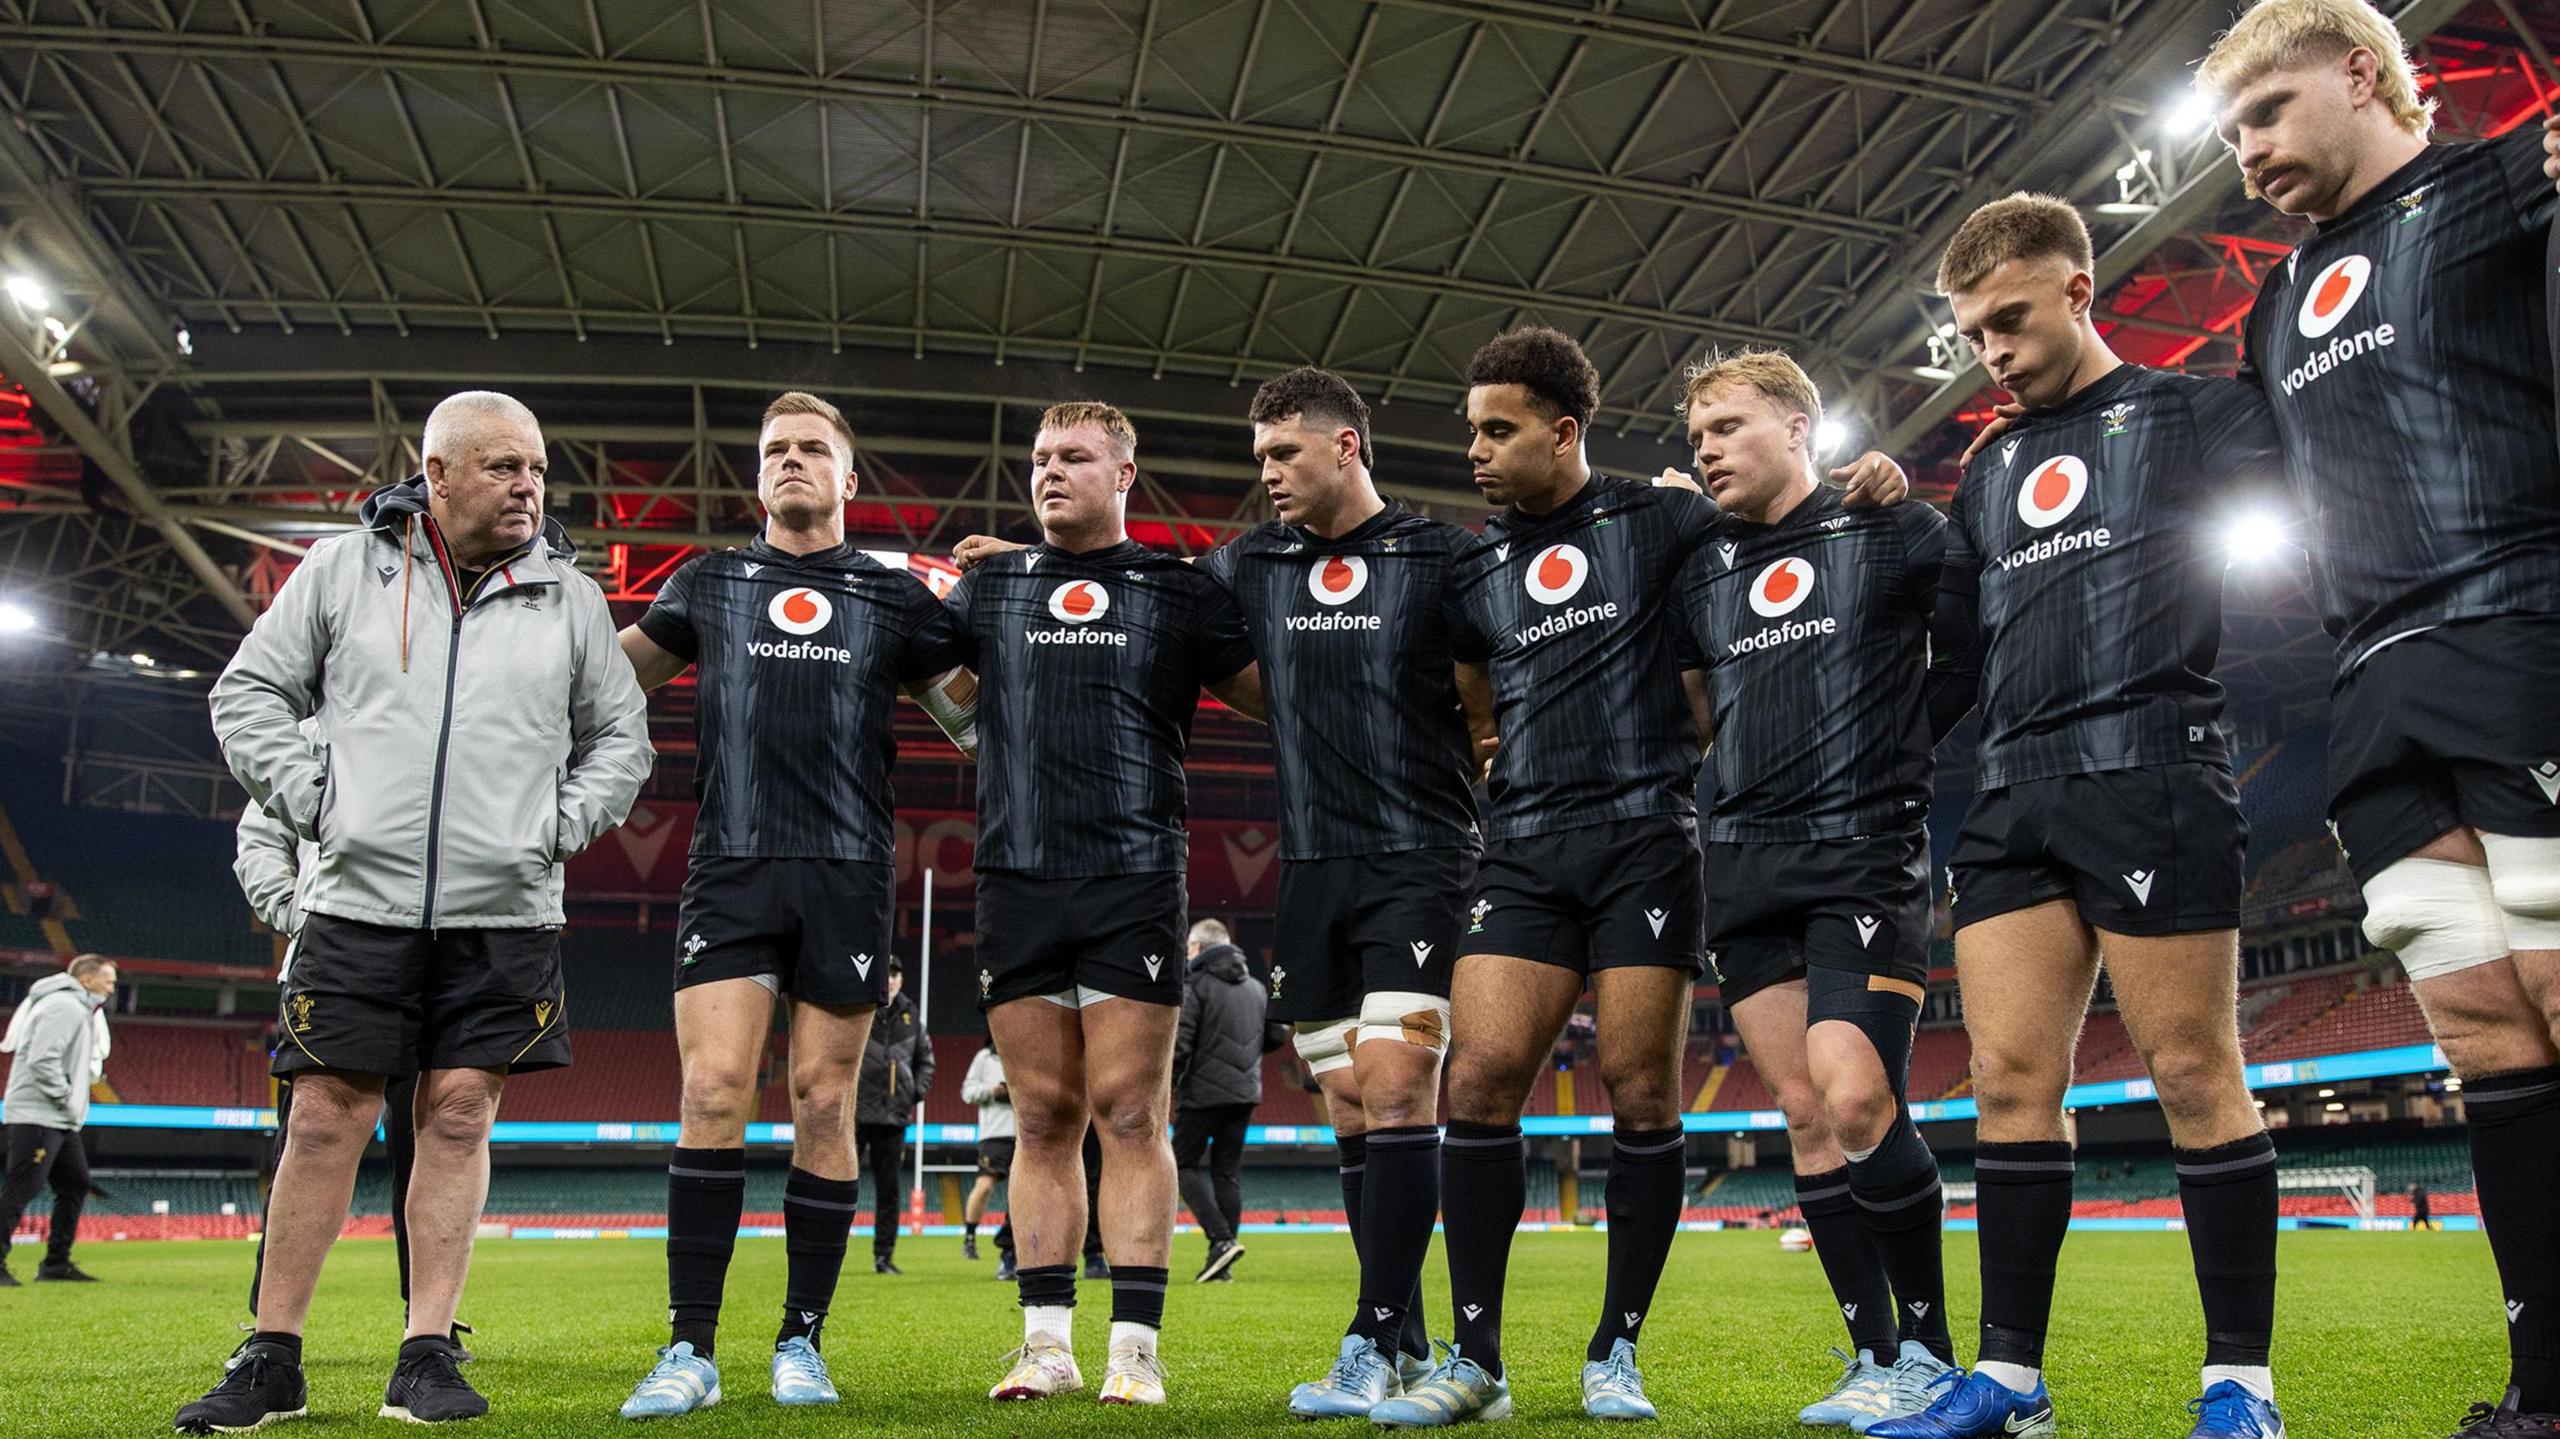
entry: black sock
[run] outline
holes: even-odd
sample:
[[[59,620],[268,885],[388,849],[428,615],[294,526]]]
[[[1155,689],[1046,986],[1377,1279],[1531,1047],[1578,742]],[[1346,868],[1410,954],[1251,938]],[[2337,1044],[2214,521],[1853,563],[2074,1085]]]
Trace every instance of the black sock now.
[[[301,1363],[303,1348],[302,1335],[273,1331],[256,1331],[251,1337],[252,1344],[283,1349],[291,1362],[297,1365]]]
[[[1607,1238],[1605,1299],[1601,1317],[1587,1348],[1588,1360],[1607,1360],[1617,1339],[1637,1343],[1679,1225],[1685,1186],[1685,1135],[1677,1125],[1663,1130],[1614,1130],[1606,1193]]]
[[[733,1252],[744,1204],[745,1149],[692,1149],[675,1148],[669,1168],[667,1256],[672,1343],[691,1343],[697,1356],[712,1357],[726,1273]]]
[[[1078,1267],[1073,1264],[1047,1266],[1020,1266],[1015,1273],[1020,1307],[1075,1307]]]
[[[1852,1194],[1892,1286],[1897,1317],[1897,1339],[1919,1342],[1943,1362],[1953,1363],[1954,1353],[1945,1308],[1942,1239],[1943,1194],[1936,1160],[1905,1115],[1898,1118],[1879,1145],[1864,1159],[1849,1159],[1847,1168]]]
[[[2071,1218],[2074,1173],[2073,1150],[2069,1142],[1980,1143],[1976,1157],[1978,1229],[1982,1295],[1981,1338],[1976,1362],[1994,1361],[2041,1369],[2059,1253]]]
[[[840,1276],[852,1220],[858,1209],[859,1181],[825,1179],[795,1166],[787,1175],[784,1197],[787,1278],[783,1317],[776,1344],[806,1336],[816,1346]]]
[[[2488,1233],[2509,1317],[2513,1407],[2524,1413],[2560,1412],[2560,1224],[2551,1203],[2560,1189],[2560,1065],[2468,1080],[2462,1093],[2471,1128],[2472,1159],[2482,1226]]]
[[[1168,1281],[1168,1270],[1163,1267],[1145,1268],[1114,1263],[1110,1280],[1112,1299],[1111,1323],[1127,1322],[1161,1329]]]
[[[1526,1146],[1517,1123],[1498,1126],[1452,1121],[1442,1145],[1442,1196],[1453,1305],[1453,1340],[1460,1353],[1496,1377],[1502,1376],[1499,1329],[1511,1242],[1526,1208]]]
[[[2277,1155],[2270,1135],[2263,1133],[2205,1150],[2175,1150],[2181,1201],[2206,1325],[2206,1366],[2266,1366],[2269,1362],[2276,1285]]]
[[[1896,1346],[1892,1288],[1877,1247],[1853,1196],[1849,1170],[1840,1168],[1816,1174],[1794,1176],[1799,1209],[1848,1330],[1853,1350],[1864,1351],[1876,1362],[1889,1363]]]
[[[1440,1206],[1442,1152],[1438,1128],[1427,1125],[1377,1130],[1366,1136],[1368,1172],[1375,1182],[1363,1199],[1360,1308],[1351,1332],[1369,1337],[1381,1350],[1427,1359],[1431,1352],[1419,1283]],[[1379,1297],[1397,1292],[1407,1296],[1399,1302]]]
[[[976,1237],[979,1226],[977,1221],[964,1221],[964,1235],[972,1240]]]
[[[1363,1252],[1363,1202],[1367,1156],[1367,1134],[1344,1135],[1337,1132],[1338,1176],[1348,1227],[1357,1259]]]
[[[454,1346],[455,1341],[447,1334],[443,1335],[415,1336],[404,1339],[397,1352],[397,1362],[404,1362],[421,1354]]]

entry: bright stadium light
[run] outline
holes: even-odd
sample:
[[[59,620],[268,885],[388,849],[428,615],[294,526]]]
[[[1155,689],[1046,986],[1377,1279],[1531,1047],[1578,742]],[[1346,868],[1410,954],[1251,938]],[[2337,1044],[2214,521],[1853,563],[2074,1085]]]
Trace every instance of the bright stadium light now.
[[[5,282],[6,291],[22,310],[31,315],[40,315],[50,311],[52,303],[51,297],[42,284],[29,275],[18,273],[9,275]]]
[[[16,634],[33,632],[37,626],[36,616],[31,611],[20,605],[12,602],[0,601],[0,634]]]
[[[1848,426],[1840,420],[1826,418],[1819,423],[1813,437],[1817,453],[1826,456],[1837,452],[1849,442],[1850,434]]]
[[[2192,137],[2211,127],[2214,121],[2213,108],[2205,97],[2192,88],[2183,92],[2162,109],[2163,127],[2171,135],[2182,138]]]
[[[2272,514],[2253,512],[2233,519],[2224,531],[2223,543],[2229,563],[2244,565],[2263,565],[2279,559],[2293,543],[2282,519]]]

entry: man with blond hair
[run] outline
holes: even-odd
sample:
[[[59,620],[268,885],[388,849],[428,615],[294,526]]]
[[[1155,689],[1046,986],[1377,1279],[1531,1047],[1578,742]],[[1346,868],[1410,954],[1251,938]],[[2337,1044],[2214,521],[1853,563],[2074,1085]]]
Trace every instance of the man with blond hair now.
[[[716,1330],[745,1195],[745,1129],[756,1108],[758,1071],[777,1004],[787,998],[793,1163],[783,1187],[787,1277],[781,1322],[770,1358],[772,1396],[783,1405],[833,1404],[838,1399],[820,1349],[857,1199],[854,1098],[876,1009],[891,998],[896,907],[890,770],[897,750],[892,715],[902,687],[942,721],[969,689],[955,626],[922,582],[848,545],[843,510],[857,484],[852,429],[836,406],[796,391],[769,404],[759,431],[758,495],[768,519],[753,544],[696,556],[671,577],[620,643],[645,688],[697,669],[697,819],[677,927],[674,1010],[682,1078],[681,1129],[668,1169],[669,1342],[620,1410],[626,1418],[674,1417],[719,1401]],[[898,1185],[895,1172],[873,1176],[883,1197]]]
[[[2547,252],[2555,211],[2541,131],[2526,127],[2486,143],[2429,144],[2431,111],[2393,24],[2363,0],[2270,0],[2251,9],[2208,54],[2199,73],[2250,193],[2314,226],[2295,253],[2270,269],[2247,325],[2244,379],[2264,390],[2311,525],[2315,590],[2338,651],[2328,755],[2330,820],[2364,893],[2366,937],[2397,952],[2450,1065],[2462,1077],[2480,1211],[2503,1287],[2512,1365],[2506,1392],[2462,1420],[2463,1436],[2548,1435],[2560,1422],[2560,1175],[2560,749],[2550,724],[2560,693],[2560,435],[2555,435]]]
[[[2168,1122],[2207,1336],[2193,1439],[2282,1439],[2269,1364],[2275,1290],[2276,1154],[2245,1084],[2236,1023],[2237,928],[2245,839],[2214,665],[2220,637],[2221,526],[2228,507],[2272,486],[2281,466],[2264,402],[2246,385],[2125,365],[2096,330],[2090,237],[2077,211],[2054,197],[2019,194],[1981,207],[1957,229],[1939,269],[1961,338],[2025,413],[1995,446],[1970,461],[1954,498],[1936,624],[1945,637],[1931,691],[1931,723],[1940,736],[1980,697],[1977,791],[1951,863],[1957,965],[1980,1109],[1976,1168],[1982,1277],[1981,1338],[1976,1369],[1922,1414],[1870,1426],[1883,1439],[2051,1435],[2055,1419],[2041,1371],[2057,1262],[2071,1214],[2075,1158],[2063,1106],[2076,1042],[2102,962]]]
[[[981,740],[977,905],[979,1001],[1002,1054],[1018,1132],[1009,1190],[1025,1341],[991,1398],[1041,1400],[1083,1387],[1072,1349],[1077,1249],[1087,1227],[1082,1138],[1094,1128],[1104,1157],[1099,1201],[1113,1297],[1107,1368],[1099,1399],[1106,1404],[1161,1404],[1166,1396],[1158,1351],[1176,1196],[1176,1167],[1166,1136],[1172,1056],[1181,1009],[1187,924],[1184,750],[1201,689],[1258,717],[1260,685],[1243,617],[1230,593],[1206,571],[1127,538],[1125,497],[1137,478],[1135,430],[1121,410],[1095,401],[1051,406],[1034,439],[1030,488],[1043,542],[978,564],[946,597],[979,684],[973,712]]]
[[[1851,1338],[1840,1381],[1798,1416],[1804,1424],[1853,1427],[1923,1410],[1958,1379],[1945,1309],[1938,1164],[1907,1116],[1907,1066],[1925,988],[1934,915],[1926,820],[1933,761],[1923,692],[1947,521],[1925,504],[1854,510],[1815,480],[1812,455],[1823,403],[1812,378],[1783,351],[1718,352],[1688,371],[1682,405],[1698,476],[1724,518],[1712,542],[1692,552],[1679,572],[1683,677],[1702,733],[1711,735],[1715,796],[1703,836],[1708,958],[1746,1048],[1786,1114],[1800,1205]]]

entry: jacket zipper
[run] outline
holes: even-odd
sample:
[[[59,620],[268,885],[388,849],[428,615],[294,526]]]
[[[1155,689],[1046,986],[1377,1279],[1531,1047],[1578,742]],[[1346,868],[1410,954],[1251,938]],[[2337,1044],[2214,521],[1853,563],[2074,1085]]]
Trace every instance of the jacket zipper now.
[[[441,821],[450,734],[458,671],[458,657],[464,614],[463,603],[457,594],[448,647],[447,673],[431,789],[424,880],[422,928],[435,929],[437,885],[441,845]]]

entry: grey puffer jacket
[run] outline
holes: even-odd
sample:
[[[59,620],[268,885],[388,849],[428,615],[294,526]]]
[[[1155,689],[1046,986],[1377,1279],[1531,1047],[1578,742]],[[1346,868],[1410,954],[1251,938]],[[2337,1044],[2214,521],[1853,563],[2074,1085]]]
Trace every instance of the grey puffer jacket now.
[[[1174,1059],[1174,1092],[1177,1108],[1259,1103],[1262,1097],[1261,1058],[1287,1038],[1287,1026],[1267,1023],[1268,990],[1251,974],[1244,953],[1232,944],[1208,947],[1188,963]]]
[[[461,597],[448,577],[420,478],[375,492],[358,511],[364,528],[314,544],[212,689],[211,715],[227,764],[255,802],[317,848],[301,899],[306,911],[395,927],[529,927],[562,923],[562,864],[624,818],[652,764],[642,692],[621,649],[600,586],[570,565],[574,550],[560,526],[546,518],[543,535]],[[316,713],[328,743],[315,745],[297,727]]]
[[[856,1123],[905,1125],[912,1120],[919,1102],[931,1087],[935,1061],[931,1045],[918,1020],[918,1009],[912,997],[903,992],[875,1010],[859,1078],[856,1102]]]

